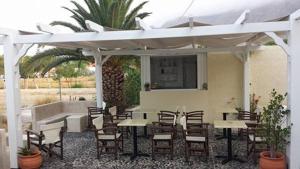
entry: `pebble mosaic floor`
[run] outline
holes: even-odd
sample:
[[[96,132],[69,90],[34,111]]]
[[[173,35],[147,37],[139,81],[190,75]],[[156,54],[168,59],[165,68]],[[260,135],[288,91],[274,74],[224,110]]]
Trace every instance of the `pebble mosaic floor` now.
[[[215,132],[211,128],[209,142],[210,156],[206,162],[205,157],[191,157],[189,162],[185,162],[184,153],[184,143],[180,134],[174,143],[174,159],[172,160],[166,155],[158,155],[154,161],[151,157],[137,157],[134,161],[130,161],[130,157],[119,155],[118,160],[114,160],[114,156],[110,154],[101,154],[100,160],[96,159],[96,146],[94,133],[89,131],[81,133],[66,133],[64,137],[64,161],[55,156],[49,157],[45,154],[43,154],[44,161],[42,168],[45,169],[69,169],[73,168],[78,169],[160,169],[158,168],[167,169],[221,169],[254,169],[258,168],[257,162],[255,162],[251,156],[249,157],[246,156],[246,141],[237,140],[233,141],[233,152],[246,161],[247,162],[243,163],[232,161],[224,165],[221,164],[222,160],[215,158],[215,155],[226,155],[227,149],[227,139],[216,140],[214,136]],[[151,154],[151,140],[143,137],[138,137],[138,147],[141,152]],[[124,139],[124,152],[131,152],[132,148],[132,139],[130,136],[129,139]],[[142,128],[137,130],[142,134]]]

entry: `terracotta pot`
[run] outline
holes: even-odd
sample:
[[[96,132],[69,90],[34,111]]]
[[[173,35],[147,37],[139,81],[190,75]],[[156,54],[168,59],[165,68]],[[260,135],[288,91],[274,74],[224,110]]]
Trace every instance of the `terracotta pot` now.
[[[286,165],[285,156],[283,153],[277,152],[276,153],[276,158],[270,158],[270,152],[266,151],[262,152],[261,151],[260,156],[259,165],[260,169],[286,169]]]
[[[42,163],[42,158],[41,153],[42,152],[38,151],[33,155],[29,156],[19,156],[18,159],[19,167],[22,169],[39,169]]]

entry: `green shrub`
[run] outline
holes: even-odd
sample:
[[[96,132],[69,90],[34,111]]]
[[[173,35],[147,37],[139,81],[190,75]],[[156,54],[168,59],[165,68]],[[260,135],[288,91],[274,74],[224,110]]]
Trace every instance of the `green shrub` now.
[[[50,103],[55,102],[57,101],[56,97],[52,96],[46,96],[48,97],[39,98],[34,101],[34,105],[41,105]]]
[[[80,83],[76,83],[76,84],[71,85],[71,88],[84,88],[84,85]]]
[[[139,93],[141,89],[140,72],[140,70],[136,68],[132,68],[128,67],[126,71],[127,75],[125,78],[124,87],[124,93],[126,104],[127,106],[138,105],[140,101],[140,95]]]

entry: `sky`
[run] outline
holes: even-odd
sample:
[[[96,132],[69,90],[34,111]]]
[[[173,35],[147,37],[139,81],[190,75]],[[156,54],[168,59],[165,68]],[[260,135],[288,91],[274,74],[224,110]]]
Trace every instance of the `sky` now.
[[[47,24],[55,20],[73,21],[70,18],[71,13],[61,7],[63,6],[72,7],[70,0],[0,0],[0,27],[5,27],[10,28],[27,30],[34,31],[36,30],[36,23],[43,23]],[[208,15],[213,14],[218,12],[220,13],[225,12],[229,10],[233,10],[242,8],[247,6],[249,7],[262,4],[263,3],[268,3],[275,0],[226,0],[226,4],[224,0],[148,0],[149,2],[144,7],[143,11],[152,12],[152,16],[151,16],[144,20],[150,25],[159,26],[167,20],[182,16],[183,15],[191,15],[195,14],[200,15]],[[134,0],[133,6],[139,3],[145,0]],[[83,0],[76,0],[78,2],[82,4]],[[191,6],[187,12],[184,11],[191,5]]]
[[[64,6],[72,8],[73,7],[69,0],[0,0],[0,27],[10,28],[29,31],[37,31],[36,24],[41,23],[48,24],[53,21],[57,20],[74,22],[70,19],[71,13],[61,7]],[[172,20],[185,15],[193,16],[194,15],[209,15],[228,11],[237,10],[242,8],[253,7],[265,3],[269,3],[273,1],[284,1],[282,0],[225,0],[216,0],[149,0],[142,11],[152,12],[151,16],[145,19],[146,23],[154,27],[159,27],[168,20]],[[144,1],[145,0],[134,0],[133,6]],[[69,30],[62,28],[58,28],[63,32],[68,32]],[[83,0],[75,0],[80,3],[83,3]],[[0,54],[2,53],[0,49]]]

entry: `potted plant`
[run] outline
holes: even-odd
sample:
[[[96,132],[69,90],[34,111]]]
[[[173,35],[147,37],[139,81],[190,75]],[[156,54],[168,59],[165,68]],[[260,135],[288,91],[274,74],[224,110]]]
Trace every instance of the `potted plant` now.
[[[284,152],[286,144],[288,143],[287,139],[290,134],[290,126],[286,125],[287,120],[286,118],[289,112],[290,111],[284,108],[283,103],[288,95],[286,94],[284,95],[277,93],[274,88],[271,94],[271,99],[267,107],[264,106],[261,120],[262,124],[262,131],[269,149],[269,150],[260,153],[260,159],[259,164],[261,169],[285,169],[286,165]]]
[[[258,104],[261,97],[259,96],[257,97],[255,93],[254,93],[250,95],[250,112],[253,113],[257,113],[255,112],[259,111]]]
[[[144,84],[144,87],[145,91],[150,91],[150,82],[149,84],[148,82]]]
[[[42,158],[41,153],[40,151],[36,149],[28,148],[26,146],[23,148],[19,148],[18,155],[18,163],[20,168],[23,169],[39,169],[42,163]]]

